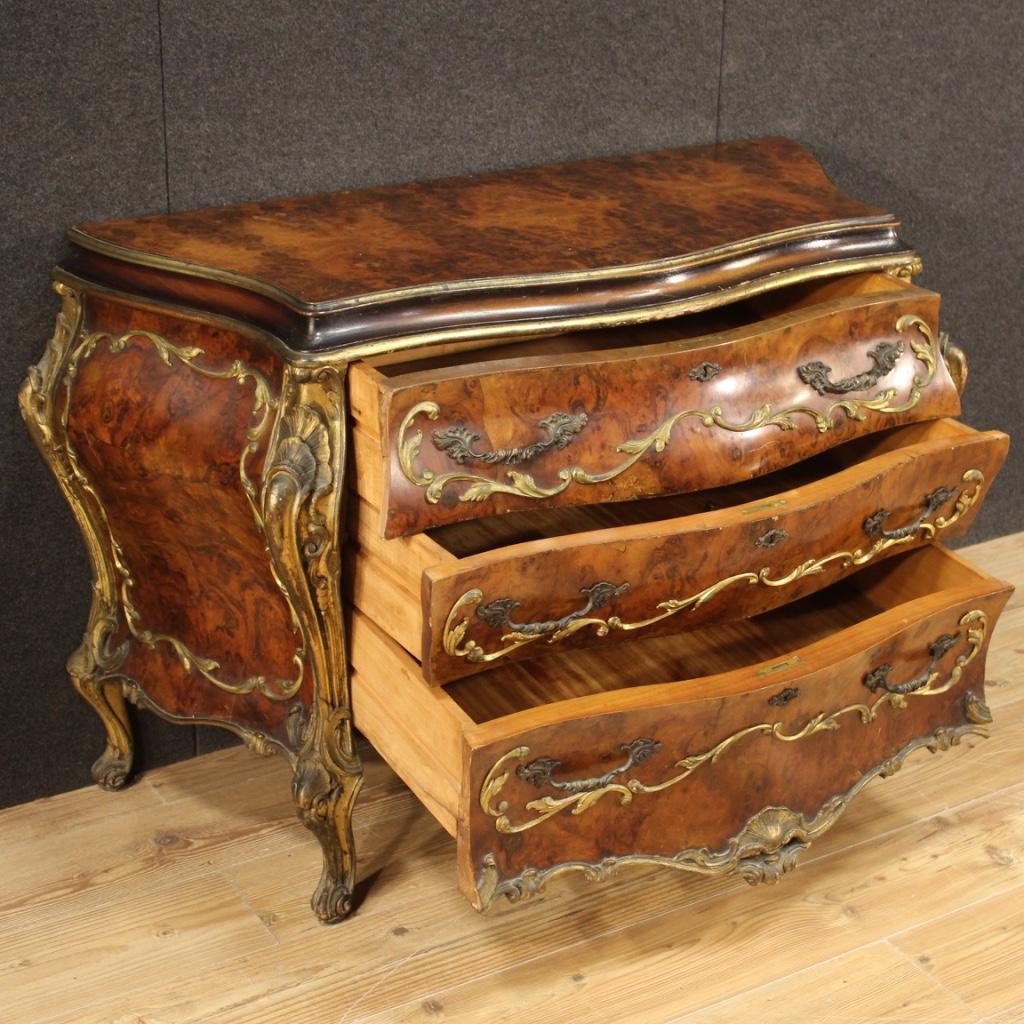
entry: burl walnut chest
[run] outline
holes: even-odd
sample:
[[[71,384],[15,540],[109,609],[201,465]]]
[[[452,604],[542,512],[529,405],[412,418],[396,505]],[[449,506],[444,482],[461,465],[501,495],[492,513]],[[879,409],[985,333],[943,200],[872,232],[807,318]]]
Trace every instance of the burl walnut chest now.
[[[983,672],[988,638],[1011,590],[941,546],[968,529],[1005,457],[1008,437],[958,423],[967,361],[940,330],[938,295],[912,283],[921,261],[898,237],[896,217],[843,195],[797,143],[767,139],[81,226],[54,277],[62,302],[53,339],[21,390],[23,416],[73,509],[93,559],[92,611],[68,673],[106,728],[106,748],[92,770],[99,785],[116,790],[130,777],[133,747],[125,699],[176,721],[227,726],[257,752],[280,751],[292,762],[298,815],[323,845],[324,869],[312,906],[325,922],[349,913],[356,861],[350,824],[361,778],[353,728],[366,736],[456,841],[459,883],[474,906],[531,897],[567,871],[601,881],[636,863],[774,882],[874,777],[892,774],[915,749],[941,750],[988,725]]]

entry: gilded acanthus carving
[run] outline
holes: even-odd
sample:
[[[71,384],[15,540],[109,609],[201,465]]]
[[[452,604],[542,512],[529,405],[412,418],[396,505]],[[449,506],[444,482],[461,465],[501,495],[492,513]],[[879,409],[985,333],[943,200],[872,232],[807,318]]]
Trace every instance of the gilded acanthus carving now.
[[[817,734],[839,729],[845,716],[854,716],[863,725],[874,724],[883,708],[905,709],[909,698],[933,697],[945,693],[960,681],[965,666],[977,656],[983,645],[987,628],[987,616],[977,608],[964,614],[959,621],[966,631],[966,649],[957,656],[945,679],[941,681],[937,665],[953,648],[953,643],[943,645],[936,658],[935,644],[930,650],[932,655],[925,681],[904,692],[897,688],[885,690],[871,703],[854,703],[830,712],[820,712],[795,729],[778,721],[753,724],[730,734],[706,750],[685,756],[674,762],[671,774],[657,781],[645,782],[638,778],[619,779],[622,772],[609,773],[607,777],[575,785],[570,781],[552,782],[551,773],[560,763],[546,756],[531,763],[542,766],[542,770],[532,770],[527,761],[531,752],[527,746],[515,747],[498,759],[484,778],[479,797],[479,806],[494,822],[495,831],[505,834],[519,833],[536,827],[555,815],[568,810],[574,817],[584,814],[605,796],[616,796],[622,806],[631,804],[635,796],[655,794],[682,783],[698,770],[716,763],[742,741],[759,735],[785,743],[799,742]],[[520,762],[515,774],[539,787],[546,784],[566,795],[546,795],[526,802],[521,810],[529,813],[523,816],[515,815],[502,794],[515,762]],[[630,755],[627,769],[652,756],[662,746],[650,740],[636,740],[646,745],[641,758]]]
[[[590,881],[601,882],[608,880],[622,869],[637,866],[658,866],[710,876],[736,874],[752,885],[775,882],[795,867],[799,856],[812,842],[831,828],[861,790],[873,779],[893,775],[914,751],[924,749],[934,752],[948,749],[969,734],[986,735],[983,727],[972,722],[959,726],[943,726],[926,736],[915,739],[867,773],[843,794],[831,798],[814,815],[806,815],[786,807],[772,806],[757,812],[720,850],[686,849],[672,856],[636,853],[594,862],[576,861],[564,862],[542,869],[526,867],[513,877],[502,877],[497,857],[492,853],[484,854],[476,885],[477,907],[483,910],[500,895],[513,902],[530,899],[542,892],[550,881],[564,874],[579,873]]]
[[[322,876],[312,899],[313,910],[323,922],[339,921],[351,911],[355,872],[354,845],[351,830],[351,811],[361,783],[361,768],[353,745],[340,585],[340,524],[345,458],[344,374],[336,368],[302,369],[289,366],[282,391],[281,408],[264,471],[261,498],[261,512],[276,577],[291,606],[309,658],[313,689],[309,713],[299,710],[289,714],[288,734],[296,749],[292,791],[300,819],[320,841],[324,857]]]
[[[39,431],[44,443],[52,452],[58,474],[63,474],[75,491],[87,498],[96,529],[101,533],[104,567],[112,567],[117,597],[130,636],[147,648],[166,643],[171,648],[186,671],[195,672],[219,688],[235,694],[258,692],[272,700],[287,701],[294,697],[302,685],[306,650],[299,646],[294,655],[295,677],[271,680],[259,674],[235,682],[222,677],[218,661],[191,649],[180,638],[146,627],[133,596],[139,584],[112,529],[98,496],[80,465],[77,451],[69,438],[68,417],[75,380],[82,365],[104,344],[115,355],[125,352],[133,345],[149,345],[168,366],[178,363],[203,376],[219,380],[229,380],[252,389],[252,418],[239,459],[238,475],[259,530],[264,531],[262,514],[248,469],[249,459],[259,450],[277,405],[266,377],[237,359],[222,369],[203,363],[203,350],[196,346],[178,345],[153,332],[138,330],[115,334],[106,331],[76,332],[73,345],[65,315],[54,338],[65,350],[61,372],[65,392],[61,413],[56,414],[51,402],[55,387],[53,341],[42,363],[29,373],[25,406],[29,413],[45,424]],[[65,285],[57,287],[68,293]]]
[[[697,418],[706,427],[741,433],[772,426],[784,431],[796,429],[798,417],[810,417],[819,433],[827,433],[845,420],[863,420],[869,412],[887,415],[903,413],[915,407],[934,378],[939,357],[938,343],[930,326],[918,316],[904,314],[896,323],[897,333],[913,332],[908,344],[924,371],[915,375],[906,396],[897,400],[895,388],[886,388],[869,398],[841,398],[821,410],[808,406],[792,406],[776,411],[769,402],[754,410],[745,421],[729,420],[719,405],[704,409],[687,409],[670,415],[648,436],[621,442],[615,450],[627,457],[606,471],[595,472],[573,465],[557,471],[557,482],[547,486],[538,483],[530,474],[510,469],[504,481],[463,470],[441,473],[418,466],[424,435],[414,424],[420,415],[436,422],[442,411],[434,401],[419,402],[406,413],[399,427],[396,444],[399,465],[407,481],[423,489],[426,502],[436,504],[450,484],[467,484],[459,495],[459,502],[480,502],[500,493],[541,500],[560,494],[572,485],[596,485],[614,480],[650,452],[662,453],[671,445],[674,427],[687,418]],[[902,343],[885,343],[897,347],[877,356],[886,372],[890,372],[903,351]]]
[[[92,598],[89,618],[80,647],[68,658],[67,669],[76,691],[94,708],[106,729],[106,749],[92,767],[93,779],[104,788],[115,789],[124,785],[130,773],[133,755],[133,741],[119,682],[119,670],[130,650],[118,613],[118,591],[110,540],[99,500],[78,469],[75,454],[66,439],[66,395],[63,415],[58,407],[58,394],[68,379],[71,348],[81,329],[83,312],[80,294],[60,282],[53,287],[62,300],[53,335],[39,363],[31,368],[19,392],[19,405],[30,434],[47,462],[71,508],[86,543],[93,574]]]

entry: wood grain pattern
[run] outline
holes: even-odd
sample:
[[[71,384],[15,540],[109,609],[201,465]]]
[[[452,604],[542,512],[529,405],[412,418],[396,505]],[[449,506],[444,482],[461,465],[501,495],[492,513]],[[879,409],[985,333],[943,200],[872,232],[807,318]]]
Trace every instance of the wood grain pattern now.
[[[961,620],[967,611],[984,611],[993,627],[1010,587],[973,570],[947,551],[935,546],[897,557],[825,592],[834,600],[787,607],[785,635],[769,615],[734,626],[711,627],[699,637],[682,636],[623,644],[608,651],[555,655],[526,668],[514,665],[448,687],[449,696],[480,725],[465,730],[469,753],[464,769],[454,748],[446,755],[430,744],[449,776],[464,777],[459,808],[446,807],[442,822],[460,821],[460,885],[473,900],[484,855],[494,855],[500,878],[569,861],[592,862],[639,853],[670,856],[683,849],[720,849],[761,808],[778,804],[811,815],[909,742],[938,728],[966,723],[964,692],[984,693],[984,649],[965,668],[962,680],[940,696],[911,700],[907,709],[884,709],[872,723],[844,722],[838,729],[817,731],[795,744],[760,735],[744,741],[756,745],[756,756],[728,756],[656,796],[635,796],[625,809],[613,793],[588,808],[584,817],[562,812],[525,831],[504,836],[477,800],[489,771],[514,748],[529,748],[509,769],[541,756],[559,761],[562,778],[597,778],[624,760],[620,747],[642,736],[659,741],[660,749],[629,775],[649,785],[673,776],[679,759],[710,750],[727,737],[750,726],[778,721],[784,734],[797,734],[817,715],[875,700],[863,684],[869,670],[891,662],[894,680],[913,677],[927,664],[929,645],[941,634],[957,634],[961,645],[967,640]],[[379,630],[364,628],[361,614],[354,613],[361,628],[352,645],[355,665],[407,664],[407,671],[385,670],[393,691],[418,698],[414,721],[424,723],[423,685],[414,662]],[[511,773],[500,793],[515,826],[536,816],[526,805],[544,793]],[[423,748],[406,743],[398,767],[416,780]],[[456,715],[439,692],[432,705],[439,726],[450,731]],[[777,709],[767,699],[789,687],[798,698]],[[373,699],[354,682],[356,707]],[[401,740],[392,729],[381,741],[392,746]],[[369,737],[375,741],[380,723],[368,722]]]
[[[839,446],[826,456],[761,479],[687,497],[500,517],[454,525],[430,533],[383,541],[376,535],[376,510],[363,503],[354,528],[359,544],[352,600],[421,661],[425,678],[436,686],[519,658],[533,658],[568,648],[611,644],[755,615],[820,589],[861,566],[834,559],[820,569],[799,575],[803,563],[843,553],[869,552],[877,542],[883,547],[869,562],[929,541],[927,530],[914,531],[891,546],[865,528],[866,521],[881,509],[890,511],[884,527],[893,532],[920,519],[928,496],[949,487],[949,498],[925,520],[956,519],[936,535],[943,540],[962,535],[969,527],[1005,457],[1009,438],[997,431],[980,434],[952,420],[940,420]],[[480,601],[465,606],[455,619],[468,622],[467,638],[489,653],[512,647],[501,639],[509,627],[488,625],[476,612],[491,601],[509,596],[519,602],[510,617],[525,624],[559,619],[585,606],[584,590],[603,580],[630,587],[591,617],[604,620],[614,616],[630,624],[658,614],[660,602],[694,596],[733,576],[753,572],[778,581],[798,572],[795,582],[784,586],[753,586],[741,580],[707,601],[636,632],[613,630],[603,637],[593,626],[556,640],[542,638],[511,651],[497,662],[483,663],[447,653],[444,646],[446,622],[457,602],[473,589],[481,590]],[[954,512],[956,496],[976,494],[978,499],[957,519]],[[964,481],[971,469],[983,473],[984,485]]]
[[[366,874],[375,876],[372,894],[342,929],[321,929],[308,913],[306,894],[293,878],[317,871],[319,852],[294,817],[287,766],[235,747],[150,773],[115,798],[92,787],[0,812],[0,857],[8,870],[0,896],[0,933],[18,936],[2,967],[5,1003],[19,1007],[18,1021],[97,1024],[144,1019],[176,1024],[271,1024],[299,1013],[308,1024],[382,1024],[386,1022],[551,1020],[556,1013],[581,1024],[705,1024],[758,1018],[774,1024],[799,1020],[949,1021],[1017,1023],[1024,994],[1019,975],[973,940],[988,928],[1012,946],[1016,934],[999,932],[1020,901],[1024,844],[1024,697],[1016,649],[1024,646],[1024,621],[1013,617],[1024,598],[1016,592],[994,636],[988,664],[1004,666],[1000,685],[988,687],[996,721],[990,740],[972,739],[935,758],[921,751],[892,779],[870,785],[836,827],[808,850],[799,872],[778,886],[750,890],[738,879],[707,880],[637,868],[611,888],[570,880],[530,906],[480,916],[459,895],[451,872],[455,844],[370,749],[361,753],[367,775],[355,827]],[[1024,544],[1020,534],[968,549],[972,562],[1024,583]],[[150,939],[167,921],[154,897],[173,888],[190,895],[170,923],[188,943],[166,933]],[[933,964],[895,950],[894,942],[909,932],[935,937]],[[203,909],[192,881],[207,878],[206,905],[231,930],[214,929],[214,943],[202,942]],[[78,941],[75,957],[54,957],[55,919]],[[270,942],[245,951],[242,921],[264,930]],[[989,984],[984,1013],[972,1004],[974,973]],[[945,940],[944,921],[966,928],[964,945]],[[41,986],[30,963],[49,964]],[[125,883],[141,872],[145,886]]]
[[[80,363],[68,412],[68,433],[79,454],[81,467],[99,496],[133,582],[127,593],[139,614],[138,629],[179,638],[193,653],[217,662],[219,675],[234,686],[259,673],[269,680],[295,678],[294,657],[299,644],[287,606],[273,577],[263,538],[242,487],[238,466],[255,420],[260,419],[253,380],[217,379],[197,371],[174,356],[165,359],[152,343],[140,336],[115,353],[104,340]],[[260,693],[231,694],[197,675],[166,642],[134,645],[123,668],[165,712],[184,717],[198,716],[253,725],[283,739],[288,703],[268,699]],[[133,331],[150,331],[184,348],[199,348],[196,364],[223,373],[238,359],[269,383],[271,400],[276,399],[281,373],[280,360],[242,336],[194,321],[147,312],[96,296],[89,300],[87,330],[108,332],[114,337]],[[249,475],[257,480],[270,436],[266,430],[247,461]],[[308,677],[297,697],[308,705],[310,693]]]
[[[914,257],[896,237],[896,218],[840,193],[808,152],[788,139],[766,139],[589,161],[81,226],[71,234],[80,251],[72,266],[86,277],[130,290],[275,323],[296,348],[315,349],[416,332],[458,332],[472,325],[512,324],[523,319],[552,320],[647,307],[652,313],[665,304],[757,279],[770,284],[771,274],[850,259],[874,259],[876,264],[907,262]],[[732,254],[715,251],[741,242]]]
[[[528,356],[378,378],[379,416],[365,416],[359,427],[372,434],[375,418],[382,422],[383,481],[373,479],[382,462],[370,452],[357,461],[356,487],[382,509],[384,536],[393,537],[452,522],[522,509],[598,503],[714,487],[774,471],[868,432],[960,412],[959,396],[937,350],[934,374],[910,346],[926,340],[916,327],[896,328],[902,316],[916,316],[937,332],[938,296],[909,286],[886,293],[855,294],[701,339],[572,355]],[[473,452],[518,450],[547,438],[545,423],[555,414],[583,416],[586,422],[565,445],[552,446],[525,460],[487,464],[451,451],[440,439],[464,428],[476,436]],[[799,370],[816,363],[833,367],[833,380],[851,378],[871,369],[877,345],[898,347],[900,354],[882,377],[866,380],[847,393],[818,393]],[[719,369],[708,382],[692,377],[707,362]],[[889,396],[876,410],[857,406]],[[838,403],[853,402],[857,412],[849,416]],[[643,444],[638,456],[625,446]],[[404,460],[401,449],[415,443]],[[929,381],[915,393],[915,381]]]

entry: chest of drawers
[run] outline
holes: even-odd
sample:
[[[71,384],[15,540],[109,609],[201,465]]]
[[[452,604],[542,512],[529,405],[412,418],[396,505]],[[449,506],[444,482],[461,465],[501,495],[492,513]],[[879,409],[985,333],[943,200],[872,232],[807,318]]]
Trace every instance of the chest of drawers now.
[[[1010,589],[941,546],[968,529],[1006,455],[1007,436],[958,423],[967,359],[940,331],[938,295],[912,283],[921,260],[899,240],[896,218],[838,192],[809,153],[788,140],[770,139],[76,227],[55,278],[62,304],[53,338],[20,393],[23,416],[73,509],[93,558],[93,605],[82,643],[67,663],[74,687],[99,713],[108,739],[93,776],[114,790],[131,775],[132,741],[125,699],[177,721],[233,728],[256,752],[281,752],[292,762],[297,813],[323,845],[324,869],[312,906],[325,922],[348,914],[356,866],[350,825],[361,778],[352,729],[363,732],[456,840],[459,883],[475,906],[530,897],[566,871],[601,880],[634,863],[775,881],[873,778],[890,774],[917,748],[941,749],[987,727],[985,648]]]

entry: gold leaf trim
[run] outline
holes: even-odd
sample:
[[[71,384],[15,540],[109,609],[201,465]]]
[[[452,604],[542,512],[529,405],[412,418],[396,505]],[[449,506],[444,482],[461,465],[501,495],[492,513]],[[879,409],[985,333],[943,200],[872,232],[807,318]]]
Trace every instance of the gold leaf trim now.
[[[650,795],[676,786],[705,765],[714,764],[742,740],[759,734],[781,742],[799,742],[820,732],[839,730],[843,716],[856,715],[863,726],[876,721],[880,711],[888,705],[897,710],[907,708],[908,698],[929,697],[945,693],[960,682],[965,666],[975,658],[983,645],[987,630],[987,615],[976,608],[964,614],[958,622],[966,628],[967,650],[958,655],[946,681],[939,683],[939,670],[931,672],[925,685],[908,694],[886,691],[870,704],[858,703],[848,705],[830,713],[821,712],[790,733],[785,724],[777,721],[751,725],[726,737],[708,750],[681,758],[674,767],[681,770],[658,783],[644,783],[635,778],[560,797],[545,796],[526,803],[524,808],[535,815],[518,822],[510,820],[508,802],[499,798],[514,761],[524,762],[530,753],[529,747],[517,747],[502,756],[487,773],[481,788],[479,804],[484,812],[495,819],[495,829],[504,835],[527,831],[566,809],[576,816],[583,814],[607,795],[616,795],[623,806],[631,803],[635,795]]]
[[[959,521],[977,502],[985,482],[984,473],[972,467],[962,474],[961,481],[964,486],[957,495],[953,512],[948,517],[938,516],[933,522],[921,521],[912,532],[902,535],[877,538],[869,548],[837,551],[821,557],[805,560],[780,577],[773,577],[769,568],[738,573],[724,578],[685,598],[670,598],[659,603],[655,615],[629,623],[616,616],[591,616],[576,618],[552,633],[529,633],[509,632],[501,636],[502,647],[489,652],[467,635],[471,624],[467,612],[482,602],[485,594],[478,588],[470,589],[456,600],[447,616],[442,635],[442,648],[449,656],[463,658],[474,664],[493,662],[524,646],[543,639],[551,645],[584,629],[593,629],[599,638],[615,633],[641,630],[681,612],[696,610],[725,590],[740,584],[778,588],[787,587],[809,576],[821,574],[832,564],[838,563],[842,571],[867,564],[888,549],[922,539],[930,540]]]
[[[303,683],[306,648],[304,640],[293,655],[296,673],[293,679],[268,681],[264,675],[253,675],[235,684],[218,676],[220,665],[216,660],[196,653],[177,637],[145,628],[141,622],[141,614],[131,597],[136,584],[122,548],[115,536],[101,500],[80,465],[78,453],[70,439],[68,423],[74,383],[81,364],[105,343],[113,355],[126,352],[131,342],[149,343],[166,366],[172,366],[175,360],[207,378],[253,385],[252,419],[239,461],[239,478],[258,529],[265,537],[266,531],[255,488],[247,469],[248,459],[257,452],[277,405],[265,376],[236,359],[224,370],[207,366],[198,360],[205,354],[201,347],[178,345],[153,332],[133,330],[117,335],[104,331],[88,332],[70,353],[63,378],[66,394],[60,419],[64,460],[68,470],[82,491],[90,495],[107,534],[114,567],[120,579],[119,594],[128,630],[134,639],[151,648],[161,643],[170,646],[185,670],[198,673],[218,688],[234,694],[260,693],[272,700],[285,701],[294,697]],[[275,580],[287,600],[293,622],[299,635],[297,612],[275,571]]]
[[[813,420],[819,433],[826,433],[834,428],[841,412],[850,420],[863,421],[870,410],[884,415],[904,413],[917,405],[924,390],[933,380],[939,356],[938,343],[929,325],[919,317],[908,314],[897,319],[896,330],[901,333],[915,328],[924,340],[912,338],[910,344],[913,354],[925,367],[925,373],[915,375],[906,398],[894,404],[895,388],[884,389],[869,399],[843,399],[833,402],[823,411],[805,406],[793,406],[774,413],[771,403],[760,406],[744,421],[729,421],[719,405],[704,409],[689,409],[670,415],[648,436],[623,442],[615,449],[628,457],[605,472],[594,473],[576,465],[558,471],[558,482],[549,486],[538,484],[531,474],[509,469],[504,481],[462,470],[437,474],[428,468],[417,468],[418,457],[422,448],[423,433],[412,424],[421,415],[432,421],[439,419],[441,408],[436,402],[426,401],[414,405],[404,416],[399,428],[396,445],[399,464],[404,475],[412,484],[425,489],[425,500],[432,505],[438,503],[449,484],[463,483],[467,485],[458,496],[460,502],[480,502],[499,494],[542,500],[558,495],[574,484],[593,485],[612,481],[652,451],[661,453],[670,445],[675,426],[684,419],[697,418],[706,426],[742,433],[770,426],[786,431],[796,429],[796,416],[807,416]]]
[[[884,778],[898,772],[909,755],[922,748],[933,753],[950,749],[968,735],[987,736],[987,731],[974,723],[951,727],[941,727],[931,734],[912,741],[863,776],[846,792],[831,799],[814,815],[805,815],[786,807],[767,807],[751,817],[740,831],[720,850],[712,851],[705,848],[686,849],[674,855],[635,854],[606,858],[598,862],[568,861],[543,869],[526,867],[517,876],[502,878],[494,853],[484,854],[477,882],[476,904],[483,910],[500,895],[512,902],[529,900],[542,892],[550,881],[562,875],[578,873],[593,882],[606,882],[622,870],[634,867],[662,867],[709,876],[738,875],[750,884],[772,883],[796,867],[798,856],[816,839],[832,827],[862,789],[876,777]]]

